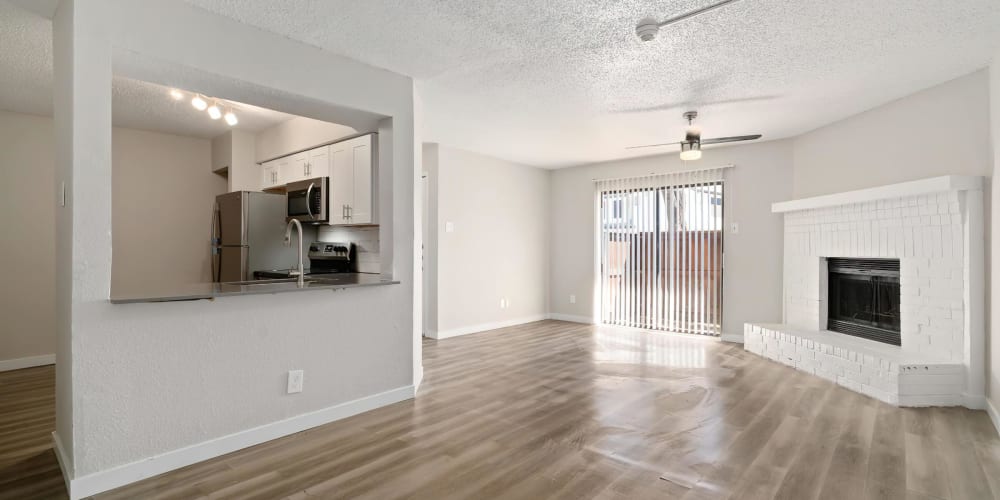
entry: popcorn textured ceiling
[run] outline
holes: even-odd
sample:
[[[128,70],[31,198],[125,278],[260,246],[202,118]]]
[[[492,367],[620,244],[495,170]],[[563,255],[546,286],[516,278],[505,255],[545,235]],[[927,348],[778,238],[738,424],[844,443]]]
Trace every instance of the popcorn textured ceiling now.
[[[646,16],[662,19],[706,5],[713,0],[508,0],[415,0],[404,2],[380,0],[186,0],[189,4],[292,39],[413,77],[425,108],[424,139],[536,166],[555,167],[673,151],[669,148],[625,151],[625,146],[676,141],[684,134],[683,110],[698,109],[705,138],[760,133],[768,140],[793,136],[984,67],[1000,44],[1000,3],[995,0],[838,0],[746,0],[663,29],[654,41],[642,44],[634,34],[635,23]],[[0,82],[2,92],[30,90]],[[705,161],[710,161],[712,148],[706,148]]]

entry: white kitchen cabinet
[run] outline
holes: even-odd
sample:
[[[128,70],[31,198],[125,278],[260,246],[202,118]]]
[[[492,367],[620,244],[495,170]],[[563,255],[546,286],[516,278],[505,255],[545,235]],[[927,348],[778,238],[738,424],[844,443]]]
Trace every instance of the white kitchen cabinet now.
[[[329,175],[330,146],[324,146],[278,159],[281,179],[283,184],[286,184],[318,177],[324,177]]]
[[[306,152],[299,153],[278,159],[284,184],[295,182],[309,178],[305,175],[308,156]]]
[[[330,146],[324,146],[307,151],[307,162],[305,168],[305,172],[306,178],[324,177],[329,176],[330,168]]]
[[[330,145],[330,225],[368,224],[373,223],[373,206],[372,187],[373,165],[373,135],[367,135]]]
[[[284,184],[281,178],[279,164],[279,160],[272,160],[262,164],[261,174],[261,190],[264,190],[280,186]]]

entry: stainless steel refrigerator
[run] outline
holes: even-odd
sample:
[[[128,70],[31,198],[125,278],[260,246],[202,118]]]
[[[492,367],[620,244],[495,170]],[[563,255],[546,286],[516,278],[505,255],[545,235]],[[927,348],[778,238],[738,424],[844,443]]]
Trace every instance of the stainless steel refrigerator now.
[[[253,279],[253,272],[259,270],[286,269],[296,262],[295,248],[283,246],[286,223],[286,200],[284,195],[258,192],[238,191],[217,196],[213,217],[212,251],[213,277],[216,282],[244,281]]]

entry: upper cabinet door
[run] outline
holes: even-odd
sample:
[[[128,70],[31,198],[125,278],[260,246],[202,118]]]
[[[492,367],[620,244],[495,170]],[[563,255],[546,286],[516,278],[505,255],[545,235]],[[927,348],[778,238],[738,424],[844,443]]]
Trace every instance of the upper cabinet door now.
[[[307,176],[308,152],[303,152],[279,159],[282,180],[282,184],[308,179],[311,176]]]
[[[348,221],[352,224],[367,224],[372,223],[372,157],[372,135],[366,135],[353,140],[351,149],[353,168],[353,199],[348,208]]]
[[[271,188],[279,184],[279,175],[278,160],[273,160],[263,163],[261,166],[261,175],[260,189],[262,190]]]
[[[330,145],[330,195],[329,202],[330,224],[349,224],[348,213],[348,206],[353,202],[354,176],[353,153],[347,142]]]
[[[306,174],[308,178],[324,177],[330,175],[330,146],[323,146],[307,152]]]

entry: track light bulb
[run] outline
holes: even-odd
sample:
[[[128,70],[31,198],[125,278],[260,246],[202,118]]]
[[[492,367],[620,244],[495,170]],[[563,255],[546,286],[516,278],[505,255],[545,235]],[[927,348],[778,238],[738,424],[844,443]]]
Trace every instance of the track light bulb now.
[[[192,106],[197,110],[202,111],[207,108],[208,104],[201,96],[195,95],[191,101]]]
[[[224,115],[224,118],[227,124],[231,126],[235,126],[238,122],[238,119],[236,115],[230,110]]]
[[[181,101],[184,97],[184,93],[177,89],[171,89],[169,92],[170,97],[174,100],[177,101]]]
[[[212,120],[218,120],[222,115],[221,111],[217,104],[213,103],[207,110],[208,114]]]

